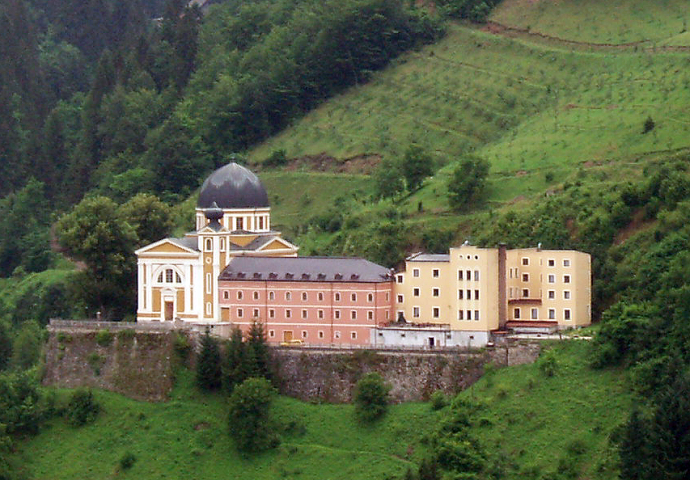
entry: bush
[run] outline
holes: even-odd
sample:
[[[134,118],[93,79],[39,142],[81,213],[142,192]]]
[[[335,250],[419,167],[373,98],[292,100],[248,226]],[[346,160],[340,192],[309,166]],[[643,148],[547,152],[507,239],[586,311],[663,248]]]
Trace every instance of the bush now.
[[[234,389],[229,401],[229,427],[230,433],[235,440],[238,450],[248,453],[254,453],[276,447],[279,443],[279,439],[274,430],[270,416],[270,408],[275,392],[269,381],[264,378],[249,378]]]
[[[554,350],[547,350],[540,355],[539,362],[538,366],[543,375],[547,377],[551,377],[555,375],[558,369],[558,364]]]
[[[273,151],[264,161],[264,165],[268,167],[278,167],[287,164],[288,159],[286,153],[285,149],[279,149]]]
[[[82,426],[95,420],[100,411],[100,406],[95,399],[91,390],[83,389],[77,389],[72,395],[67,406],[65,415],[68,422],[74,426]]]
[[[432,410],[436,411],[441,409],[445,407],[448,403],[447,397],[442,390],[437,390],[432,393],[430,399],[430,403]]]
[[[391,388],[384,381],[380,374],[373,372],[365,375],[358,381],[355,389],[354,396],[355,414],[358,420],[365,423],[371,422],[379,418],[386,413],[388,405],[388,394]]]
[[[136,461],[136,457],[133,453],[129,452],[124,453],[122,457],[120,458],[119,463],[119,467],[120,471],[128,470],[133,466]]]
[[[109,331],[104,329],[98,331],[96,335],[96,341],[99,346],[106,347],[112,343],[113,339],[113,334]]]

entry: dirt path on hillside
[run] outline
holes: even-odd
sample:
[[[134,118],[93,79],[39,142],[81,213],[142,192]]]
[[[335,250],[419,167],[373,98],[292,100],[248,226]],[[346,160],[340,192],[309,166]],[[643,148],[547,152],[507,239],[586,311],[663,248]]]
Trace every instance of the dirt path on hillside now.
[[[505,25],[490,20],[481,30],[497,35],[514,38],[537,39],[564,46],[595,49],[600,50],[623,50],[637,47],[646,51],[659,52],[690,51],[690,46],[683,46],[653,45],[653,40],[644,40],[619,44],[587,42],[566,39],[523,28]]]

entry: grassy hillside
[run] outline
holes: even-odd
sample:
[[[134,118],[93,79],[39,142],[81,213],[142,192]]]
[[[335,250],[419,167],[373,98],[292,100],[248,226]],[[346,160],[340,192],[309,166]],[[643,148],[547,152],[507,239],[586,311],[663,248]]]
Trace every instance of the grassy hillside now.
[[[310,405],[287,398],[278,398],[274,410],[284,427],[282,445],[275,451],[249,458],[237,454],[226,432],[226,411],[224,398],[218,395],[201,395],[193,388],[190,374],[184,373],[170,401],[160,404],[139,403],[108,392],[95,392],[104,409],[94,424],[79,428],[70,427],[61,419],[52,421],[38,437],[21,444],[20,451],[31,479],[77,479],[136,478],[145,480],[162,478],[307,479],[383,479],[389,476],[399,476],[409,467],[415,468],[426,452],[425,436],[431,432],[445,411],[434,412],[425,402],[394,405],[383,421],[369,428],[354,424],[352,405]],[[475,432],[492,456],[504,458],[510,478],[524,478],[525,472],[554,472],[562,458],[571,461],[584,478],[606,479],[615,477],[607,435],[622,419],[630,401],[622,374],[616,371],[592,371],[584,366],[587,344],[572,342],[557,347],[557,374],[549,379],[541,373],[537,364],[496,370],[461,395],[482,404]],[[131,471],[115,473],[119,460],[128,451],[138,458]],[[574,448],[585,450],[580,454],[568,453]]]
[[[650,44],[666,44],[689,45],[690,37],[684,34],[690,17],[690,5],[685,0],[608,0],[604,2],[597,0],[509,0],[501,3],[491,17],[493,21],[509,26],[526,29],[546,35],[574,41],[608,44],[621,44],[639,42]]]
[[[288,129],[250,152],[253,161],[261,161],[276,149],[285,149],[289,157],[326,153],[342,159],[365,153],[396,157],[412,142],[424,146],[440,164],[451,163],[470,150],[491,161],[489,200],[494,207],[545,192],[579,171],[597,164],[617,162],[624,166],[649,153],[689,148],[690,117],[686,107],[690,101],[690,80],[685,53],[637,48],[600,49],[576,48],[539,37],[522,36],[514,38],[454,24],[442,42],[402,57],[396,64],[377,74],[371,83],[357,87],[326,103]],[[583,7],[581,2],[566,0],[561,2],[505,0],[495,14],[496,21],[520,27],[522,18],[539,18],[554,23],[553,30],[587,26],[591,31],[623,27],[629,20],[631,32],[643,32],[645,36],[668,37],[667,30],[680,31],[678,24],[689,8],[684,2],[670,0],[663,5],[647,0],[605,2]],[[422,190],[408,201],[408,210],[413,213],[420,200],[434,214],[447,209],[445,186],[451,166],[441,171]],[[606,40],[575,29],[567,38],[584,42]],[[644,123],[651,117],[655,129],[643,134]],[[580,21],[575,12],[587,16],[587,22]]]

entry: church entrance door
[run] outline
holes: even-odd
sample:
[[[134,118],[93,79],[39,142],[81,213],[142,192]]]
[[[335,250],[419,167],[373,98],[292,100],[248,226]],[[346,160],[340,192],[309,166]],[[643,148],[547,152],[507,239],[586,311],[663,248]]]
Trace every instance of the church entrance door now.
[[[172,301],[166,301],[165,304],[165,317],[164,317],[166,321],[171,321],[173,320],[174,310],[174,305]]]

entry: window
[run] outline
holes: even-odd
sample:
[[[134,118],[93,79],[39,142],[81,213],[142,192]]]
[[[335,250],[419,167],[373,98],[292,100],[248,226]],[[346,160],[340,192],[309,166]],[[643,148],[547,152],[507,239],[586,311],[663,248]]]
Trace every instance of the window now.
[[[564,309],[564,320],[566,321],[570,321],[571,319],[571,313],[570,309]]]
[[[340,319],[340,310],[335,310],[334,313],[334,318],[336,319]]]
[[[555,275],[553,274],[549,274],[548,277],[548,283],[552,283],[551,284],[555,283]]]
[[[352,320],[356,320],[357,318],[357,311],[355,310],[351,310],[351,318]]]
[[[228,298],[229,300],[229,291],[224,291],[223,294],[223,298],[227,300]]]
[[[258,291],[254,291],[253,294],[253,298],[254,300],[258,300],[259,298],[259,293]]]
[[[220,250],[224,250],[225,248],[225,240],[226,239],[222,238],[220,240]]]
[[[165,273],[161,272],[158,277],[157,281],[160,283],[163,283],[163,276],[164,274]]]
[[[263,230],[264,228],[264,219],[263,217],[259,217],[258,220],[258,228],[259,230]]]
[[[556,316],[556,314],[555,309],[549,309],[548,314],[549,320],[555,320]]]
[[[301,333],[302,338],[305,339],[307,338],[308,334],[308,332],[303,330]]]
[[[570,260],[568,259],[564,259],[563,262],[563,266],[566,267],[570,267]]]
[[[413,277],[419,277],[420,272],[419,269],[415,269],[417,268],[413,269]]]
[[[237,217],[236,220],[236,230],[243,230],[243,218],[241,217]]]
[[[273,330],[269,330],[268,334],[271,338],[275,337],[275,331]]]
[[[413,307],[413,317],[415,318],[419,318],[420,314],[420,308],[418,307]]]
[[[522,258],[522,265],[524,266],[528,266],[529,264],[529,258],[528,258],[524,257],[526,258]]]
[[[206,314],[207,316],[211,315],[212,310],[212,306],[211,302],[207,302],[206,305]]]
[[[269,309],[269,318],[275,318],[275,310],[273,309]]]
[[[373,320],[373,311],[369,310],[368,312],[367,310],[367,316],[368,320]]]
[[[479,290],[475,290],[474,293],[474,298],[475,300],[479,300]]]
[[[324,297],[323,293],[321,292],[319,292],[318,295],[318,301],[323,301]]]
[[[341,332],[339,331],[334,331],[334,336],[336,339],[340,339],[341,336]]]
[[[171,269],[166,269],[165,274],[165,282],[168,283],[172,283],[173,281],[173,270]]]
[[[440,316],[440,308],[438,307],[433,307],[432,312],[432,313],[433,318],[439,318]]]
[[[531,311],[531,319],[536,320],[538,319],[538,309],[536,308],[532,308]]]
[[[480,320],[479,311],[480,310],[475,310],[474,313],[474,319],[475,321],[479,321]]]
[[[463,299],[464,295],[464,291],[462,290],[458,290],[458,299],[461,300]]]
[[[253,318],[258,318],[260,314],[259,311],[259,309],[253,309]]]
[[[480,273],[479,270],[475,270],[474,273],[474,281],[479,281],[480,277]]]
[[[318,334],[318,338],[323,339],[324,337],[324,333],[323,331],[319,331]]]
[[[323,319],[324,317],[324,311],[322,310],[318,310],[317,315],[319,319]]]
[[[472,312],[471,310],[467,310],[466,312],[467,316],[466,320],[472,320]]]
[[[352,302],[356,302],[357,300],[357,295],[356,293],[352,293],[351,296],[351,300]]]
[[[403,283],[403,275],[397,275],[397,283]]]
[[[307,301],[308,297],[308,296],[307,292],[302,292],[301,297],[302,301]]]
[[[514,319],[520,319],[520,313],[521,315],[520,308],[514,308],[514,310],[513,315]]]
[[[269,300],[275,300],[275,292],[271,291],[270,293],[269,291]]]
[[[237,298],[238,300],[242,300],[243,298],[243,291],[237,291]]]
[[[523,273],[522,276],[522,281],[525,282],[529,282],[529,274],[527,273]]]
[[[397,303],[403,303],[404,299],[403,295],[399,294],[398,296],[397,294]]]
[[[458,320],[463,320],[464,318],[464,311],[462,310],[458,310]]]
[[[555,299],[555,291],[553,290],[549,290],[548,293],[548,299]]]
[[[458,280],[463,280],[463,272],[462,270],[458,270]]]
[[[301,318],[303,319],[307,319],[308,317],[308,311],[306,309],[302,309],[301,312]]]
[[[374,297],[372,293],[369,293],[367,299],[369,303],[372,303],[374,299]]]
[[[351,339],[357,339],[357,333],[355,332],[351,332]]]
[[[564,275],[563,278],[563,282],[566,283],[570,283],[570,275]]]
[[[418,288],[414,288],[413,291],[413,296],[418,297],[420,296],[420,289]]]
[[[438,288],[433,288],[432,293],[434,297],[439,297],[440,295],[440,289]]]
[[[291,309],[286,309],[285,314],[286,318],[291,318]]]
[[[522,297],[525,298],[529,298],[529,289],[522,289]]]
[[[571,297],[571,292],[567,290],[563,292],[563,298],[567,300],[569,300]]]
[[[212,249],[212,241],[209,237],[205,242],[205,250],[207,251],[211,251]]]
[[[468,289],[466,292],[466,298],[467,300],[471,300],[472,298],[472,290]]]
[[[472,271],[468,270],[466,272],[466,280],[469,281],[470,281],[472,277],[471,276],[471,272]]]
[[[341,296],[339,292],[338,294],[337,291],[334,296],[335,300],[339,302],[341,300]]]
[[[242,308],[238,308],[237,310],[237,314],[238,318],[243,318],[243,313],[244,313]]]
[[[290,301],[291,299],[291,292],[286,292],[285,295],[285,300]]]
[[[548,266],[550,267],[554,267],[555,265],[555,260],[553,259],[548,259]]]
[[[440,273],[439,269],[433,269],[432,272],[432,276],[435,278],[439,278],[440,274]]]

